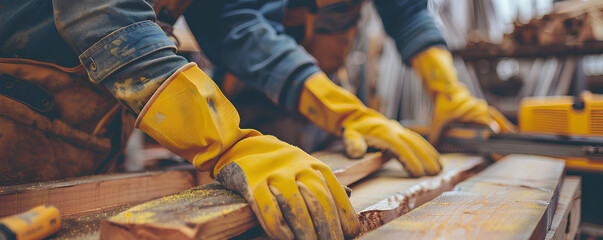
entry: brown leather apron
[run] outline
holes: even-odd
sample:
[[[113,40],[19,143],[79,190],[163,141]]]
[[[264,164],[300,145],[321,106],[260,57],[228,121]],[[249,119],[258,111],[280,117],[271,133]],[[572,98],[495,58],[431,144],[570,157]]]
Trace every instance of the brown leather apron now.
[[[67,68],[52,64],[23,59],[0,59],[0,185],[5,185],[49,180],[107,172],[115,168],[116,159],[120,156],[127,139],[133,128],[134,116],[117,102],[113,96],[101,87],[90,82],[83,67]]]

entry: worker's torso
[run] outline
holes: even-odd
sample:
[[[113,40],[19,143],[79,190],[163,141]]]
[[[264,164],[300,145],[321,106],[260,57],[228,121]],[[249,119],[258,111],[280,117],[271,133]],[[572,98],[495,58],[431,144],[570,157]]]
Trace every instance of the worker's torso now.
[[[133,124],[134,116],[125,111],[108,92],[90,82],[76,55],[62,39],[56,29],[54,21],[51,1],[25,1],[19,4],[7,2],[0,3],[0,63],[0,185],[4,185],[84,175],[107,171],[118,154]]]

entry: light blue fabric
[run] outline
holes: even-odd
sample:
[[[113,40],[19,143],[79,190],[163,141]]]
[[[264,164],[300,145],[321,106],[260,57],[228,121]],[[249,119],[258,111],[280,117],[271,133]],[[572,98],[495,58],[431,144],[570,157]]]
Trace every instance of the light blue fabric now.
[[[274,102],[292,112],[297,112],[298,100],[305,79],[314,73],[320,71],[313,57],[297,44],[302,40],[287,34],[285,28],[282,24],[286,9],[296,7],[306,7],[312,11],[320,11],[313,0],[234,0],[230,1],[194,1],[185,13],[188,24],[204,52],[221,72],[229,72],[263,92]],[[415,54],[430,46],[437,45],[445,45],[444,40],[427,13],[427,0],[375,0],[374,2],[381,15],[387,32],[394,38],[404,62],[408,63]],[[327,22],[326,26],[336,26],[334,31],[341,31],[340,26],[350,26],[354,24]],[[349,22],[350,18],[341,18]],[[333,8],[334,12],[341,9]]]
[[[174,44],[154,22],[155,15],[150,5],[142,0],[56,0],[52,1],[20,0],[1,0],[0,5],[0,58],[22,58],[54,63],[66,67],[74,67],[82,63],[92,80],[105,86],[120,100],[130,107],[137,114],[157,87],[179,68],[187,63],[185,59],[175,54],[176,48]]]

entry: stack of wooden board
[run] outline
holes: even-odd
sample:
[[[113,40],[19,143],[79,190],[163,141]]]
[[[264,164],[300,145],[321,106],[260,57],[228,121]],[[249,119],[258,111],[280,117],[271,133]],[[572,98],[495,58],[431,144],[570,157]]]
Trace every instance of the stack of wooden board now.
[[[365,239],[528,239],[543,239],[551,228],[564,172],[564,161],[551,158],[522,155],[511,155],[499,161],[479,174],[459,184],[454,191],[444,193],[400,218],[366,235]]]
[[[214,181],[205,173],[196,172],[191,165],[171,170],[140,173],[101,175],[47,183],[0,187],[0,212],[4,216],[23,211],[40,204],[49,204],[59,207],[63,221],[63,228],[51,239],[99,239],[99,228],[101,220],[115,215],[137,204],[178,192]],[[386,160],[382,158],[380,153],[371,153],[360,159],[353,160],[346,158],[339,152],[328,151],[315,153],[315,155],[324,161],[333,169],[337,177],[348,184],[358,180],[380,169]],[[241,199],[236,195],[228,195],[229,201],[236,201]],[[204,203],[225,196],[218,193]],[[199,190],[210,189],[216,184],[202,186]],[[220,191],[209,190],[215,193]]]
[[[0,218],[24,212],[34,207],[44,204],[49,204],[58,207],[64,220],[104,212],[156,198],[175,193],[213,181],[207,174],[196,171],[191,165],[180,169],[135,173],[100,175],[76,178],[67,180],[0,187]]]
[[[580,216],[580,180],[572,177],[562,182],[563,162],[549,158],[519,155],[507,157],[481,172],[488,163],[481,158],[457,154],[443,154],[443,172],[437,176],[417,178],[409,178],[397,162],[384,160],[379,153],[368,154],[364,159],[354,160],[347,159],[342,153],[322,152],[314,155],[331,166],[343,184],[352,184],[353,192],[350,199],[359,216],[366,237],[461,238],[542,238],[546,235],[547,239],[571,239],[575,234]],[[160,172],[99,176],[33,186],[8,187],[0,188],[0,197],[4,214],[36,204],[50,204],[62,206],[64,221],[63,229],[52,238],[59,239],[132,239],[136,238],[155,239],[220,239],[232,237],[252,228],[261,231],[251,209],[240,196],[213,183],[131,207],[134,201],[155,198],[160,194],[181,189],[178,185],[189,186],[209,181],[205,175],[195,176],[191,169]],[[103,194],[89,194],[96,191]],[[147,194],[144,189],[152,189]]]
[[[587,42],[599,41],[603,41],[603,2],[599,0],[591,0],[589,1],[565,1],[556,3],[553,11],[539,18],[532,19],[527,23],[523,23],[517,20],[514,24],[514,31],[504,36],[502,43],[496,44],[481,40],[473,41],[469,41],[467,48],[482,48],[493,45],[497,45],[504,50],[511,53],[515,48],[526,45],[533,46],[547,46],[560,45],[573,46],[582,45]]]
[[[231,191],[224,189],[218,184],[211,184],[189,190],[170,196],[135,206],[117,215],[108,219],[101,224],[101,239],[135,239],[139,238],[156,239],[221,239],[233,237],[246,231],[258,225],[252,211],[243,198]],[[437,176],[417,178],[409,178],[396,161],[387,164],[384,168],[360,183],[353,186],[351,201],[361,220],[364,232],[371,230],[408,212],[413,208],[445,191],[452,189],[455,184],[472,175],[485,165],[485,161],[480,157],[470,157],[463,155],[445,155],[442,160],[444,167],[443,173]],[[340,154],[317,155],[317,157],[327,163],[342,161],[351,161]],[[343,184],[350,184],[349,178],[342,178],[341,171],[335,170],[336,174]],[[367,175],[356,172],[354,176]],[[350,169],[348,166],[343,172]]]

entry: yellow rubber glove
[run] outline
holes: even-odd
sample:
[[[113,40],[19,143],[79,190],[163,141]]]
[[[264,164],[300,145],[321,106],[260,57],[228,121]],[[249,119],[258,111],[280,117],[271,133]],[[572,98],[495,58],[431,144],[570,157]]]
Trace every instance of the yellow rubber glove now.
[[[458,81],[457,75],[453,65],[452,57],[449,51],[440,47],[431,47],[415,56],[411,61],[412,67],[419,73],[424,85],[434,102],[435,108],[433,112],[430,133],[428,138],[431,143],[435,144],[439,139],[441,134],[447,125],[453,122],[481,124],[490,127],[495,133],[514,131],[515,126],[511,123],[497,110],[487,104],[485,100],[475,98],[462,83]]]
[[[300,98],[299,111],[314,123],[327,131],[343,138],[347,154],[351,157],[359,157],[365,154],[368,146],[390,150],[403,165],[412,176],[435,175],[442,169],[439,160],[439,154],[430,143],[418,134],[401,126],[397,121],[390,120],[378,112],[367,107],[354,95],[333,83],[324,73],[320,72],[312,75],[305,81]]]
[[[344,190],[332,172],[325,164],[300,150],[271,136],[265,136],[254,130],[239,128],[240,119],[236,110],[210,78],[205,75],[195,64],[188,64],[172,75],[156,92],[143,109],[137,120],[136,125],[168,149],[192,162],[197,169],[210,172],[226,187],[241,194],[250,204],[260,223],[269,236],[276,239],[311,239],[317,237],[321,239],[341,239],[356,236],[360,230],[358,219]]]

